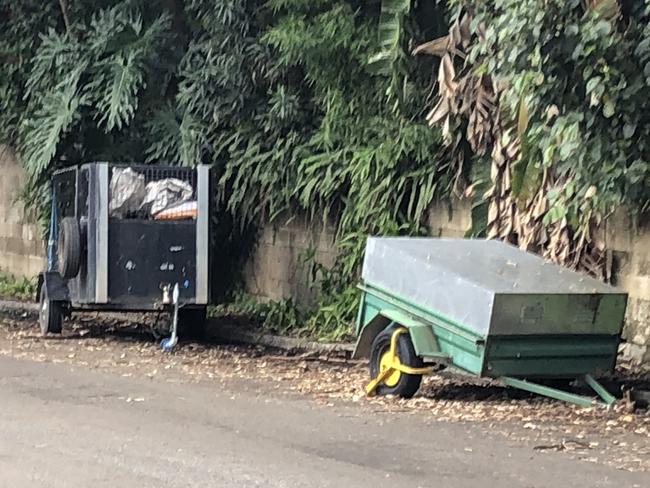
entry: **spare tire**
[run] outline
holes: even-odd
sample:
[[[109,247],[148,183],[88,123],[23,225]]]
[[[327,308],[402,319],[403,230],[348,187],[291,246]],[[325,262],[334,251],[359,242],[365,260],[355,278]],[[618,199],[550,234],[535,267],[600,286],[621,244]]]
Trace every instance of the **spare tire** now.
[[[75,277],[79,272],[81,260],[81,241],[80,228],[76,219],[72,217],[67,217],[62,220],[58,236],[57,251],[57,259],[59,272],[64,279],[70,279]]]

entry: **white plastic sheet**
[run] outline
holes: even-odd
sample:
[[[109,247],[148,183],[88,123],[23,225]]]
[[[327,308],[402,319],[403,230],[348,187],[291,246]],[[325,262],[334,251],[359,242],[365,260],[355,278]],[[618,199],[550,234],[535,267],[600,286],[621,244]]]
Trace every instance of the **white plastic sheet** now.
[[[143,175],[138,173],[130,168],[119,169],[119,168],[113,169],[110,185],[109,216],[114,217],[121,218],[139,211],[141,207],[146,194],[145,179]]]
[[[193,190],[190,184],[181,180],[173,178],[169,178],[151,182],[146,185],[146,195],[144,199],[143,205],[148,206],[150,215],[154,216],[160,212],[171,207],[190,200],[193,195]]]

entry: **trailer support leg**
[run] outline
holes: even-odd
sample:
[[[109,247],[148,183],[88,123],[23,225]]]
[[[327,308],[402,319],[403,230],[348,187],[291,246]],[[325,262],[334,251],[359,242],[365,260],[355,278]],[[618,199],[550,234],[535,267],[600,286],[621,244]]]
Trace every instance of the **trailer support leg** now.
[[[607,391],[594,377],[587,373],[584,378],[586,383],[592,388],[605,403],[609,406],[613,405],[616,402],[616,398]]]
[[[172,296],[173,294],[173,315],[171,335],[170,337],[162,340],[161,345],[163,351],[170,351],[177,345],[178,341],[178,334],[177,336],[178,324],[179,300],[179,287],[177,282],[174,286]]]
[[[589,407],[602,403],[592,398],[584,395],[580,395],[561,390],[529,381],[516,378],[512,378],[508,376],[504,376],[499,379],[506,385],[535,393],[566,402],[573,403],[582,407]],[[607,392],[600,383],[590,377],[597,387],[593,386],[585,376],[586,381],[607,404],[610,405],[617,400]],[[601,390],[608,395],[608,399],[598,390]]]

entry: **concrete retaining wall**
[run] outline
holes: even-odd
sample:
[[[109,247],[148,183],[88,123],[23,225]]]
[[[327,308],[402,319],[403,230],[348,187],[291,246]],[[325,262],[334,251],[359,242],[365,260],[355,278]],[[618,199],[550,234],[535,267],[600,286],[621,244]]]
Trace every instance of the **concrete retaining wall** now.
[[[17,276],[34,277],[44,267],[44,245],[41,239],[40,231],[32,215],[25,211],[23,205],[17,202],[17,198],[24,185],[25,178],[23,169],[17,163],[13,153],[8,147],[0,145],[0,270]]]
[[[291,298],[299,304],[312,304],[318,292],[312,288],[313,282],[310,263],[306,259],[308,254],[312,252],[315,261],[331,268],[336,258],[336,249],[334,245],[334,228],[320,224],[310,225],[304,217],[290,217],[285,215],[277,218],[276,223],[267,225],[260,233],[256,248],[246,266],[245,275],[247,291],[261,300],[279,300]]]
[[[605,232],[607,249],[612,252],[612,282],[626,290],[629,295],[626,314],[626,324],[623,335],[626,340],[622,354],[634,362],[642,362],[650,365],[650,215],[645,215],[638,218],[633,218],[621,209],[613,215],[606,223]]]

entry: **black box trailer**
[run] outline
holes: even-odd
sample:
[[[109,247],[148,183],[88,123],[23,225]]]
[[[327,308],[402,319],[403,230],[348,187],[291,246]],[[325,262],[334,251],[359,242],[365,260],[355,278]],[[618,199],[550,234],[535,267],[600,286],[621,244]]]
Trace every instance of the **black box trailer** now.
[[[200,334],[203,330],[209,295],[209,246],[210,168],[204,165],[193,168],[151,165],[100,163],[90,163],[54,172],[52,180],[52,207],[47,270],[39,275],[40,325],[42,333],[61,333],[62,318],[77,310],[149,311],[172,310],[176,294],[179,327],[192,335]]]

